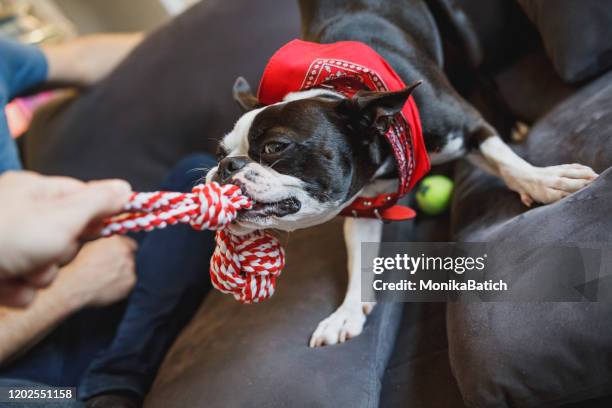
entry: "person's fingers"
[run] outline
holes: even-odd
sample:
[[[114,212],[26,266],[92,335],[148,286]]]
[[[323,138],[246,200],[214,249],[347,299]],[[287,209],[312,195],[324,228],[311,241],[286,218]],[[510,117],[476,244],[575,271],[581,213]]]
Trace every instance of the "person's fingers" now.
[[[60,198],[77,192],[87,185],[83,182],[74,178],[59,176],[43,176],[37,175],[38,178],[35,185],[32,186],[33,190],[35,187],[34,197],[40,199],[51,199]]]
[[[25,276],[24,279],[29,286],[36,288],[44,288],[50,285],[53,281],[57,275],[59,269],[57,265],[52,265],[39,272]]]
[[[0,305],[16,308],[22,308],[27,306],[32,303],[36,295],[36,290],[33,288],[18,281],[0,281]]]
[[[3,174],[1,178],[3,185],[8,186],[13,191],[26,191],[30,198],[37,199],[46,199],[64,195],[74,192],[86,185],[83,182],[73,178],[60,176],[45,176],[29,171],[10,171]]]
[[[38,183],[43,177],[37,173],[25,170],[10,170],[3,173],[0,178],[0,182],[5,186],[9,186],[13,187],[17,186],[24,187],[31,183]]]
[[[125,244],[130,251],[131,252],[135,252],[138,248],[138,243],[133,239],[125,236],[121,236],[116,238],[120,239],[124,244]]]
[[[82,232],[80,238],[83,244],[100,239],[100,232],[104,227],[104,222],[103,218],[98,220],[94,220],[86,226],[86,227]]]
[[[59,266],[63,266],[69,263],[76,257],[79,252],[81,248],[81,244],[77,241],[72,242],[68,243],[63,252],[57,262]]]
[[[60,200],[57,209],[65,224],[74,228],[73,232],[81,234],[89,224],[98,219],[115,214],[121,211],[131,196],[131,187],[127,182],[120,180],[107,180],[88,183],[86,186],[71,194],[67,195]]]

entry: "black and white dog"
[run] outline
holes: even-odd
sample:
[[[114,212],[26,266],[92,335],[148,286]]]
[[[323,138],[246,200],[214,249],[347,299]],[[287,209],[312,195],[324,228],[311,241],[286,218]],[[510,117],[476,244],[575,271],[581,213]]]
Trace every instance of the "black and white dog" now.
[[[231,228],[233,233],[246,233],[256,229],[271,228],[288,231],[317,225],[332,219],[358,195],[369,196],[397,190],[397,180],[389,176],[394,173],[395,163],[380,125],[381,117],[398,114],[406,102],[411,90],[362,94],[358,93],[349,100],[332,91],[318,88],[288,94],[281,102],[266,106],[261,105],[244,80],[238,79],[233,94],[247,112],[237,122],[233,130],[225,136],[219,147],[220,163],[207,174],[207,181],[235,182],[258,203],[253,209],[242,214]],[[449,83],[442,70],[441,40],[432,16],[423,0],[386,1],[382,0],[304,0],[300,2],[303,19],[303,36],[309,41],[328,43],[350,40],[365,43],[382,55],[407,84],[424,81],[413,93],[420,112],[425,143],[432,164],[444,163],[465,156],[486,170],[502,178],[508,187],[519,194],[525,204],[554,202],[588,185],[597,175],[589,167],[573,164],[542,168],[532,166],[515,154],[472,106],[459,96]],[[349,284],[345,298],[337,310],[318,325],[310,340],[311,347],[340,343],[360,334],[367,316],[375,304],[361,302],[360,243],[380,241],[382,222],[377,219],[348,217],[345,221],[345,238],[348,251]]]

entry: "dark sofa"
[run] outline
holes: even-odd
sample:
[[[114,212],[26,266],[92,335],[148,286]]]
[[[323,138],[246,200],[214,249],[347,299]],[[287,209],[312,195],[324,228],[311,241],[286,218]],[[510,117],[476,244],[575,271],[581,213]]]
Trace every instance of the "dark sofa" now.
[[[316,324],[340,303],[345,287],[345,253],[338,221],[292,234],[285,241],[288,263],[273,299],[258,306],[242,306],[220,293],[211,293],[168,354],[145,405],[149,407],[361,407],[570,407],[610,407],[612,388],[612,307],[604,303],[510,304],[379,304],[360,336],[344,345],[309,350],[306,343]],[[239,0],[203,2],[154,34],[103,83],[73,100],[56,105],[40,113],[25,141],[27,166],[47,173],[68,174],[88,179],[112,176],[128,178],[139,189],[153,188],[175,160],[195,150],[210,150],[239,114],[230,97],[231,82],[240,73],[256,83],[267,57],[281,44],[298,34],[297,6],[289,2]],[[516,148],[537,165],[579,161],[603,173],[592,186],[554,205],[528,210],[501,182],[462,162],[450,169],[457,183],[451,214],[433,218],[420,216],[415,222],[387,225],[384,238],[388,241],[471,241],[524,239],[533,242],[611,242],[612,173],[604,171],[612,165],[612,76],[579,68],[590,76],[568,85],[555,72],[535,29],[514,0],[466,1],[461,2],[474,22],[486,55],[477,70],[482,79],[468,82],[477,68],[461,66],[455,33],[448,31],[449,73],[458,88],[486,113],[489,119],[505,131],[516,118],[534,124],[526,142]]]

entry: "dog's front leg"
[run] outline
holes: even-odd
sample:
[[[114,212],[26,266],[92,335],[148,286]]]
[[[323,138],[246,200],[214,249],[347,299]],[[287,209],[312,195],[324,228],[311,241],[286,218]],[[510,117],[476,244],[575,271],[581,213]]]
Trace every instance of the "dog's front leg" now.
[[[349,339],[357,336],[361,333],[366,320],[366,316],[370,313],[375,305],[375,302],[362,302],[361,281],[361,242],[380,242],[382,233],[382,222],[377,219],[353,218],[346,218],[344,224],[344,233],[348,256],[348,287],[344,300],[338,309],[324,320],[319,323],[310,340],[310,347],[317,347],[342,343]]]
[[[590,167],[579,164],[568,164],[546,167],[537,167],[530,164],[519,156],[491,129],[485,127],[480,133],[481,137],[479,141],[479,153],[472,157],[478,166],[502,178],[510,189],[520,194],[521,199],[525,205],[530,206],[535,202],[546,204],[554,202],[588,185],[598,176]]]

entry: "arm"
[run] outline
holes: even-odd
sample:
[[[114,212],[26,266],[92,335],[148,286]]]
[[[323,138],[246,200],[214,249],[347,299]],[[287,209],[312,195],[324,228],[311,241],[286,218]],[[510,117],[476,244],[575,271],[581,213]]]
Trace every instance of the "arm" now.
[[[85,85],[90,85],[105,77],[144,39],[144,33],[131,33],[129,34],[99,34],[80,37],[74,40],[59,44],[43,46],[42,50],[48,60],[48,82],[60,82],[77,83]]]
[[[49,289],[42,291],[30,307],[26,309],[16,309],[0,307],[0,367],[11,359],[17,357],[39,341],[50,331],[61,322],[82,307],[74,299],[66,299],[64,294],[55,283]]]
[[[73,313],[87,306],[104,306],[115,302],[127,296],[135,282],[133,254],[137,246],[131,239],[121,237],[100,240],[86,245],[73,262],[61,269],[56,280],[48,289],[40,291],[39,295],[29,308],[25,309],[0,308],[0,366],[23,353],[42,339],[54,328]]]

